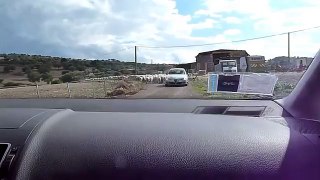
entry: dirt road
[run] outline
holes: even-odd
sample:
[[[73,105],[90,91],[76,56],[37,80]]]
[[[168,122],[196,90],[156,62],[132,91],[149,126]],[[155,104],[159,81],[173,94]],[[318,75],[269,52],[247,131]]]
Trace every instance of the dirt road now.
[[[155,98],[153,99],[164,98],[201,98],[202,96],[197,93],[193,91],[191,85],[178,87],[166,87],[162,84],[148,84],[145,89],[146,90],[141,90],[141,91],[134,95],[129,97],[130,98]]]

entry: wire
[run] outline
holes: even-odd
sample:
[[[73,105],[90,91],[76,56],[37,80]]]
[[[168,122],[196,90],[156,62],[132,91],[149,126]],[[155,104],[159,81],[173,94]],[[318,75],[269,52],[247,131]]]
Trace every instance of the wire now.
[[[136,47],[155,49],[175,48],[195,47],[206,46],[213,45],[226,44],[231,43],[235,43],[249,41],[261,39],[273,37],[278,36],[285,35],[289,33],[295,33],[310,30],[320,28],[320,26],[316,26],[314,27],[303,29],[282,33],[270,35],[258,37],[245,39],[237,40],[233,41],[219,42],[213,43],[199,44],[187,45],[183,45],[165,46],[150,46],[142,45]]]

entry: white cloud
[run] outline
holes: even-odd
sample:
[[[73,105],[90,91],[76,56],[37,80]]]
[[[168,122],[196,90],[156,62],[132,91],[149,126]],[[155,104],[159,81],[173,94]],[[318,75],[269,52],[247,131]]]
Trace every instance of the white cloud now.
[[[201,9],[195,12],[195,14],[200,15],[207,15],[213,17],[217,17],[221,16],[221,13],[237,13],[249,15],[253,18],[258,18],[261,16],[270,12],[269,6],[269,0],[261,0],[257,1],[247,0],[214,0],[216,1],[208,0],[204,0],[205,9]]]
[[[10,52],[64,56],[79,58],[96,58],[100,59],[117,58],[122,60],[133,61],[133,45],[140,45],[161,46],[198,44],[222,42],[227,42],[244,38],[241,36],[255,37],[257,33],[264,35],[286,31],[314,25],[315,16],[320,8],[320,3],[310,2],[312,6],[278,10],[272,9],[269,0],[252,1],[248,0],[203,0],[205,7],[189,15],[181,15],[177,9],[175,1],[171,0],[61,0],[53,1],[49,0],[13,0],[0,2],[0,24],[4,25],[0,30],[0,38],[2,42],[0,46],[0,52]],[[253,41],[242,43],[225,44],[199,47],[167,49],[139,49],[139,60],[149,62],[151,57],[155,63],[168,62],[193,62],[195,56],[201,51],[223,48],[246,49],[251,54],[261,54],[270,57],[281,55],[286,55],[286,38],[281,36],[280,40],[268,39],[261,41]],[[320,39],[315,40],[316,34],[310,33],[292,37],[292,44],[293,55],[311,55]],[[192,35],[193,30],[208,30],[212,31],[217,29],[221,32],[212,36],[198,37]],[[129,50],[107,55],[105,54],[128,48]],[[248,34],[246,30],[253,26],[252,34]],[[196,16],[197,22],[193,21]]]
[[[198,23],[192,24],[192,29],[206,29],[213,28],[215,23],[216,23],[216,21],[212,19],[206,19],[203,21]]]
[[[241,24],[242,22],[243,21],[239,18],[235,17],[230,16],[232,17],[228,17],[224,18],[224,20],[223,21],[230,24]]]
[[[224,35],[233,36],[241,34],[241,31],[238,29],[227,29],[229,30],[225,30],[223,33]]]

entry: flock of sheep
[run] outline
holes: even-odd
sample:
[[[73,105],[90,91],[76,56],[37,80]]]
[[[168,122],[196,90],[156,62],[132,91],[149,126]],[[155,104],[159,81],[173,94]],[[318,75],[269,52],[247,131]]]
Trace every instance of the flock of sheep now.
[[[166,74],[155,74],[153,75],[129,75],[115,76],[111,76],[98,78],[94,78],[86,79],[88,81],[93,81],[110,80],[131,80],[144,82],[148,84],[161,84],[165,83],[166,78]]]

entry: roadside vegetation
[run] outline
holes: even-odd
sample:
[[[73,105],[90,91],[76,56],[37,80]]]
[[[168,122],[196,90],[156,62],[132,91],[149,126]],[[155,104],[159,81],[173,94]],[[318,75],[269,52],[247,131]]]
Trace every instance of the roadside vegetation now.
[[[124,97],[135,94],[145,87],[145,83],[137,81],[108,80],[104,81],[87,81],[65,84],[59,80],[49,85],[44,85],[38,86],[38,90],[35,86],[20,87],[16,88],[15,84],[7,83],[8,87],[10,84],[11,88],[0,89],[0,98],[47,98],[109,98]]]
[[[192,80],[190,84],[192,85],[194,91],[200,94],[206,98],[213,99],[268,99],[272,98],[270,96],[258,95],[235,94],[231,93],[223,93],[217,92],[213,94],[207,93],[207,82],[208,80],[206,76],[201,76],[196,79],[197,80]],[[303,72],[298,73],[292,72],[288,72],[290,73],[276,73],[278,80],[276,85],[274,89],[273,97],[274,99],[278,99],[286,96],[290,94],[300,79],[303,73]]]

